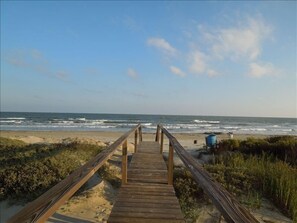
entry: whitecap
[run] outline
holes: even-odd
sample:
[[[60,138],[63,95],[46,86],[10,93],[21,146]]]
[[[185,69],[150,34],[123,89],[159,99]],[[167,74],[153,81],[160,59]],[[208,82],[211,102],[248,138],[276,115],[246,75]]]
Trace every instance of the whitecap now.
[[[11,120],[24,120],[27,118],[21,117],[13,117],[3,118],[1,117],[0,119],[6,120],[4,119]]]
[[[221,121],[217,121],[205,120],[194,120],[194,122],[199,123],[204,123],[215,124],[219,124],[220,122]]]

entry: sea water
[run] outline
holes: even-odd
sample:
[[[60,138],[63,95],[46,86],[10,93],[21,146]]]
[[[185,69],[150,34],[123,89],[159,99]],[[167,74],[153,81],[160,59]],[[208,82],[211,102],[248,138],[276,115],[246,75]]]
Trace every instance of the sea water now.
[[[152,115],[104,114],[72,113],[50,113],[0,112],[0,129],[2,130],[55,131],[120,131],[124,132],[139,123],[142,123],[144,132],[155,132],[157,124],[161,124],[171,132],[190,133],[205,133],[207,132],[226,133],[230,132],[244,134],[256,134],[279,135],[297,135],[297,118],[278,118],[248,117],[198,116],[166,115]]]

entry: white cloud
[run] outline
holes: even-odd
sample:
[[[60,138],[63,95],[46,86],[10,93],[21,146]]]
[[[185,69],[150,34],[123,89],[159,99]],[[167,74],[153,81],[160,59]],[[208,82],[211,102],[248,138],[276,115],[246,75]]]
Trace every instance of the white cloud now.
[[[161,38],[150,38],[147,40],[147,44],[151,46],[155,47],[160,50],[164,53],[168,55],[172,56],[176,54],[177,50],[168,43],[165,39]]]
[[[280,74],[280,71],[276,68],[275,68],[273,64],[269,63],[258,63],[252,62],[254,63],[250,63],[249,68],[248,75],[252,77],[259,78],[265,76],[272,76]]]
[[[129,68],[127,71],[128,76],[135,79],[138,78],[139,75],[138,74],[133,68]]]
[[[210,77],[214,77],[219,75],[220,74],[216,71],[212,69],[208,69],[207,71],[207,75]]]
[[[43,60],[44,58],[43,54],[38,50],[36,49],[32,49],[30,52],[30,53],[32,57],[33,58],[37,60]]]
[[[255,18],[248,18],[235,27],[222,28],[208,32],[202,29],[201,31],[203,35],[211,44],[212,51],[215,56],[222,59],[227,58],[234,60],[237,60],[241,58],[246,58],[250,60],[255,60],[260,56],[262,49],[262,45],[263,41],[269,37],[272,31],[271,26],[267,24],[259,17]]]
[[[170,66],[170,71],[174,74],[181,77],[187,76],[186,75],[182,70],[177,67],[173,66]]]
[[[189,69],[191,73],[196,74],[201,74],[205,72],[207,67],[206,58],[205,54],[199,51],[200,50],[195,50],[194,52],[190,53],[189,58],[190,62],[190,66]]]
[[[16,67],[26,69],[41,75],[45,75],[51,77],[61,80],[65,81],[67,80],[69,75],[67,72],[63,71],[53,71],[50,66],[48,61],[40,51],[36,49],[28,49],[26,50],[12,50],[7,53],[4,58],[6,62]]]
[[[129,30],[137,32],[137,31],[141,31],[143,29],[140,25],[135,19],[130,16],[125,16],[122,18],[120,18],[120,20],[126,28],[130,29]]]

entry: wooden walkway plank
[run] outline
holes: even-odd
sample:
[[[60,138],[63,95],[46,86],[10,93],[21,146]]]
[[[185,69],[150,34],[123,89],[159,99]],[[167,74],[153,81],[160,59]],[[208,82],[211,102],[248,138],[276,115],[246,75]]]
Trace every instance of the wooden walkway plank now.
[[[156,222],[160,223],[173,222],[184,222],[184,220],[173,186],[168,184],[168,175],[167,166],[160,152],[160,144],[157,142],[141,142],[137,147],[137,152],[133,156],[128,168],[127,184],[123,184],[119,191],[118,196],[108,220],[109,223],[116,222]]]

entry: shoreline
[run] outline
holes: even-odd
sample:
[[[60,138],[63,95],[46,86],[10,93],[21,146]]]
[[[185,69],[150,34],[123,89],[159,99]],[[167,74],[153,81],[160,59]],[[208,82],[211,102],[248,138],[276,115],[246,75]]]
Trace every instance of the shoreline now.
[[[60,130],[56,131],[46,130],[0,130],[0,137],[30,136],[34,136],[39,137],[48,138],[52,137],[56,139],[60,139],[70,137],[83,137],[81,138],[87,137],[94,138],[103,137],[103,138],[119,137],[128,131],[78,131],[74,130],[74,131],[68,130],[70,131]],[[274,136],[285,136],[282,134],[261,134],[249,133],[251,134],[243,133],[233,133],[233,139],[244,139],[250,137],[260,138]],[[202,137],[205,137],[211,133],[189,133],[181,132],[177,133],[168,131],[175,137],[177,138],[193,139]],[[216,134],[218,139],[228,139],[229,137],[228,133],[218,133],[220,134],[213,133]],[[145,139],[149,137],[154,137],[156,132],[143,132],[143,136]],[[113,139],[116,140],[117,138]]]
[[[101,142],[108,145],[116,140],[126,132],[102,131],[22,131],[0,130],[0,137],[15,139],[18,139],[30,144],[33,143],[58,143],[72,139],[85,141],[87,143]],[[205,144],[205,138],[208,134],[198,133],[171,133],[179,142],[185,149],[193,150],[202,148]],[[233,139],[243,140],[249,137],[260,138],[266,138],[272,135],[256,134],[233,134]],[[155,140],[155,133],[149,133],[143,132],[143,140]],[[217,135],[217,141],[225,140],[230,138],[228,134],[225,133]],[[128,138],[128,142],[134,144],[134,136],[132,135]],[[164,145],[169,145],[167,137],[164,137]],[[196,141],[196,143],[193,142]]]

